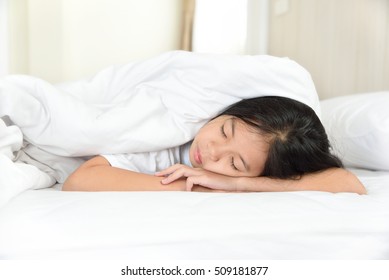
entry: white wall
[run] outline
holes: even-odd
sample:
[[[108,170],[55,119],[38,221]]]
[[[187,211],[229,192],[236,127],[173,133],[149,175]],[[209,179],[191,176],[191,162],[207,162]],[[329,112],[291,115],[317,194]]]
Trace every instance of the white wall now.
[[[268,50],[269,16],[269,0],[247,0],[247,33],[246,50],[246,54],[256,55],[261,54],[268,54]]]
[[[312,75],[321,99],[338,96],[370,91],[389,90],[389,0],[271,0],[269,53],[278,56],[287,56],[295,60],[307,68]]]
[[[133,59],[149,57],[162,52],[179,48],[181,26],[182,0],[8,0],[10,41],[8,45],[9,59],[8,68],[11,73],[23,73],[41,77],[51,82],[59,82],[80,78],[94,73],[102,68],[112,64],[123,63]],[[248,54],[263,53],[267,51],[266,44],[261,47],[267,36],[267,32],[262,32],[265,39],[255,35],[266,26],[266,20],[256,22],[253,7],[259,11],[265,11],[269,2],[270,14],[269,45],[268,52],[273,55],[290,57],[306,67],[313,77],[319,93],[322,98],[359,92],[389,89],[389,22],[389,0],[249,0],[249,22],[261,27],[248,29]]]
[[[16,73],[25,73],[40,77],[52,82],[58,82],[80,78],[94,73],[104,67],[114,64],[127,62],[134,59],[149,57],[170,50],[178,49],[180,40],[182,4],[180,0],[37,0],[11,0],[12,4],[10,9],[12,34],[16,34],[17,39],[11,40],[13,46],[20,45],[14,52],[22,56],[11,55],[11,72]],[[26,15],[26,22],[23,22],[22,15]],[[25,39],[26,44],[19,44]]]
[[[28,5],[27,0],[6,0],[8,5],[8,31],[9,35],[8,42],[8,52],[9,72],[14,73],[29,74],[28,59],[28,52],[29,48],[28,37],[28,18],[27,7]]]
[[[0,77],[9,73],[9,52],[8,47],[9,49],[8,42],[9,38],[8,25],[8,5],[7,0],[0,0]]]
[[[49,81],[56,82],[61,81],[64,77],[65,72],[64,68],[70,61],[63,59],[68,49],[64,44],[64,21],[67,17],[62,8],[64,1],[58,0],[28,0],[27,13],[27,33],[28,47],[27,51],[28,63],[28,70],[29,74],[43,78]]]

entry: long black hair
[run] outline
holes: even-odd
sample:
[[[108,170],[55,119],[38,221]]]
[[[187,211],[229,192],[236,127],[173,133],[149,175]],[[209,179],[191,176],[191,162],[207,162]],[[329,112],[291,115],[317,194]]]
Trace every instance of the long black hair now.
[[[269,151],[262,176],[284,179],[293,178],[297,178],[304,174],[323,170],[334,167],[343,167],[341,160],[331,153],[331,147],[325,130],[320,120],[312,108],[298,101],[283,97],[267,96],[243,100],[233,105],[220,114],[233,116],[240,119],[269,140]]]

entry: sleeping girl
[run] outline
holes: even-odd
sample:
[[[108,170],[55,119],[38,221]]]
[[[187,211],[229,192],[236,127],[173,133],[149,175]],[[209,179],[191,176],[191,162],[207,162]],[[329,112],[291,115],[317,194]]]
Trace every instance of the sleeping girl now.
[[[365,189],[355,175],[343,168],[341,161],[331,153],[331,148],[324,128],[316,114],[309,106],[289,98],[269,96],[243,100],[231,106],[200,129],[192,141],[181,146],[156,152],[125,154],[103,154],[90,159],[73,172],[63,184],[63,191],[185,191],[246,192],[287,191],[297,191],[310,190],[334,192],[352,192],[365,195]]]

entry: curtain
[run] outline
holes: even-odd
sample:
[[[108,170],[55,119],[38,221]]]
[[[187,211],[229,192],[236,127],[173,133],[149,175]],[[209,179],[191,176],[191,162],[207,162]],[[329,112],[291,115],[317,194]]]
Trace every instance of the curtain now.
[[[192,51],[192,45],[193,27],[193,23],[195,11],[196,0],[183,0],[183,22],[182,31],[181,46],[181,50]]]

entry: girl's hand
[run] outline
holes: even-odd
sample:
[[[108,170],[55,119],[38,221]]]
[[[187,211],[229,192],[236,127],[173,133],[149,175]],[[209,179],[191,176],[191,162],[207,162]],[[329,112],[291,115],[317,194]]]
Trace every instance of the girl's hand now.
[[[232,177],[215,173],[199,168],[194,168],[184,165],[180,164],[176,164],[155,174],[157,176],[167,176],[160,182],[163,184],[168,184],[177,180],[184,177],[186,178],[186,190],[191,191],[194,186],[199,185],[211,189],[223,191],[230,191],[234,192],[238,191],[238,177]]]

